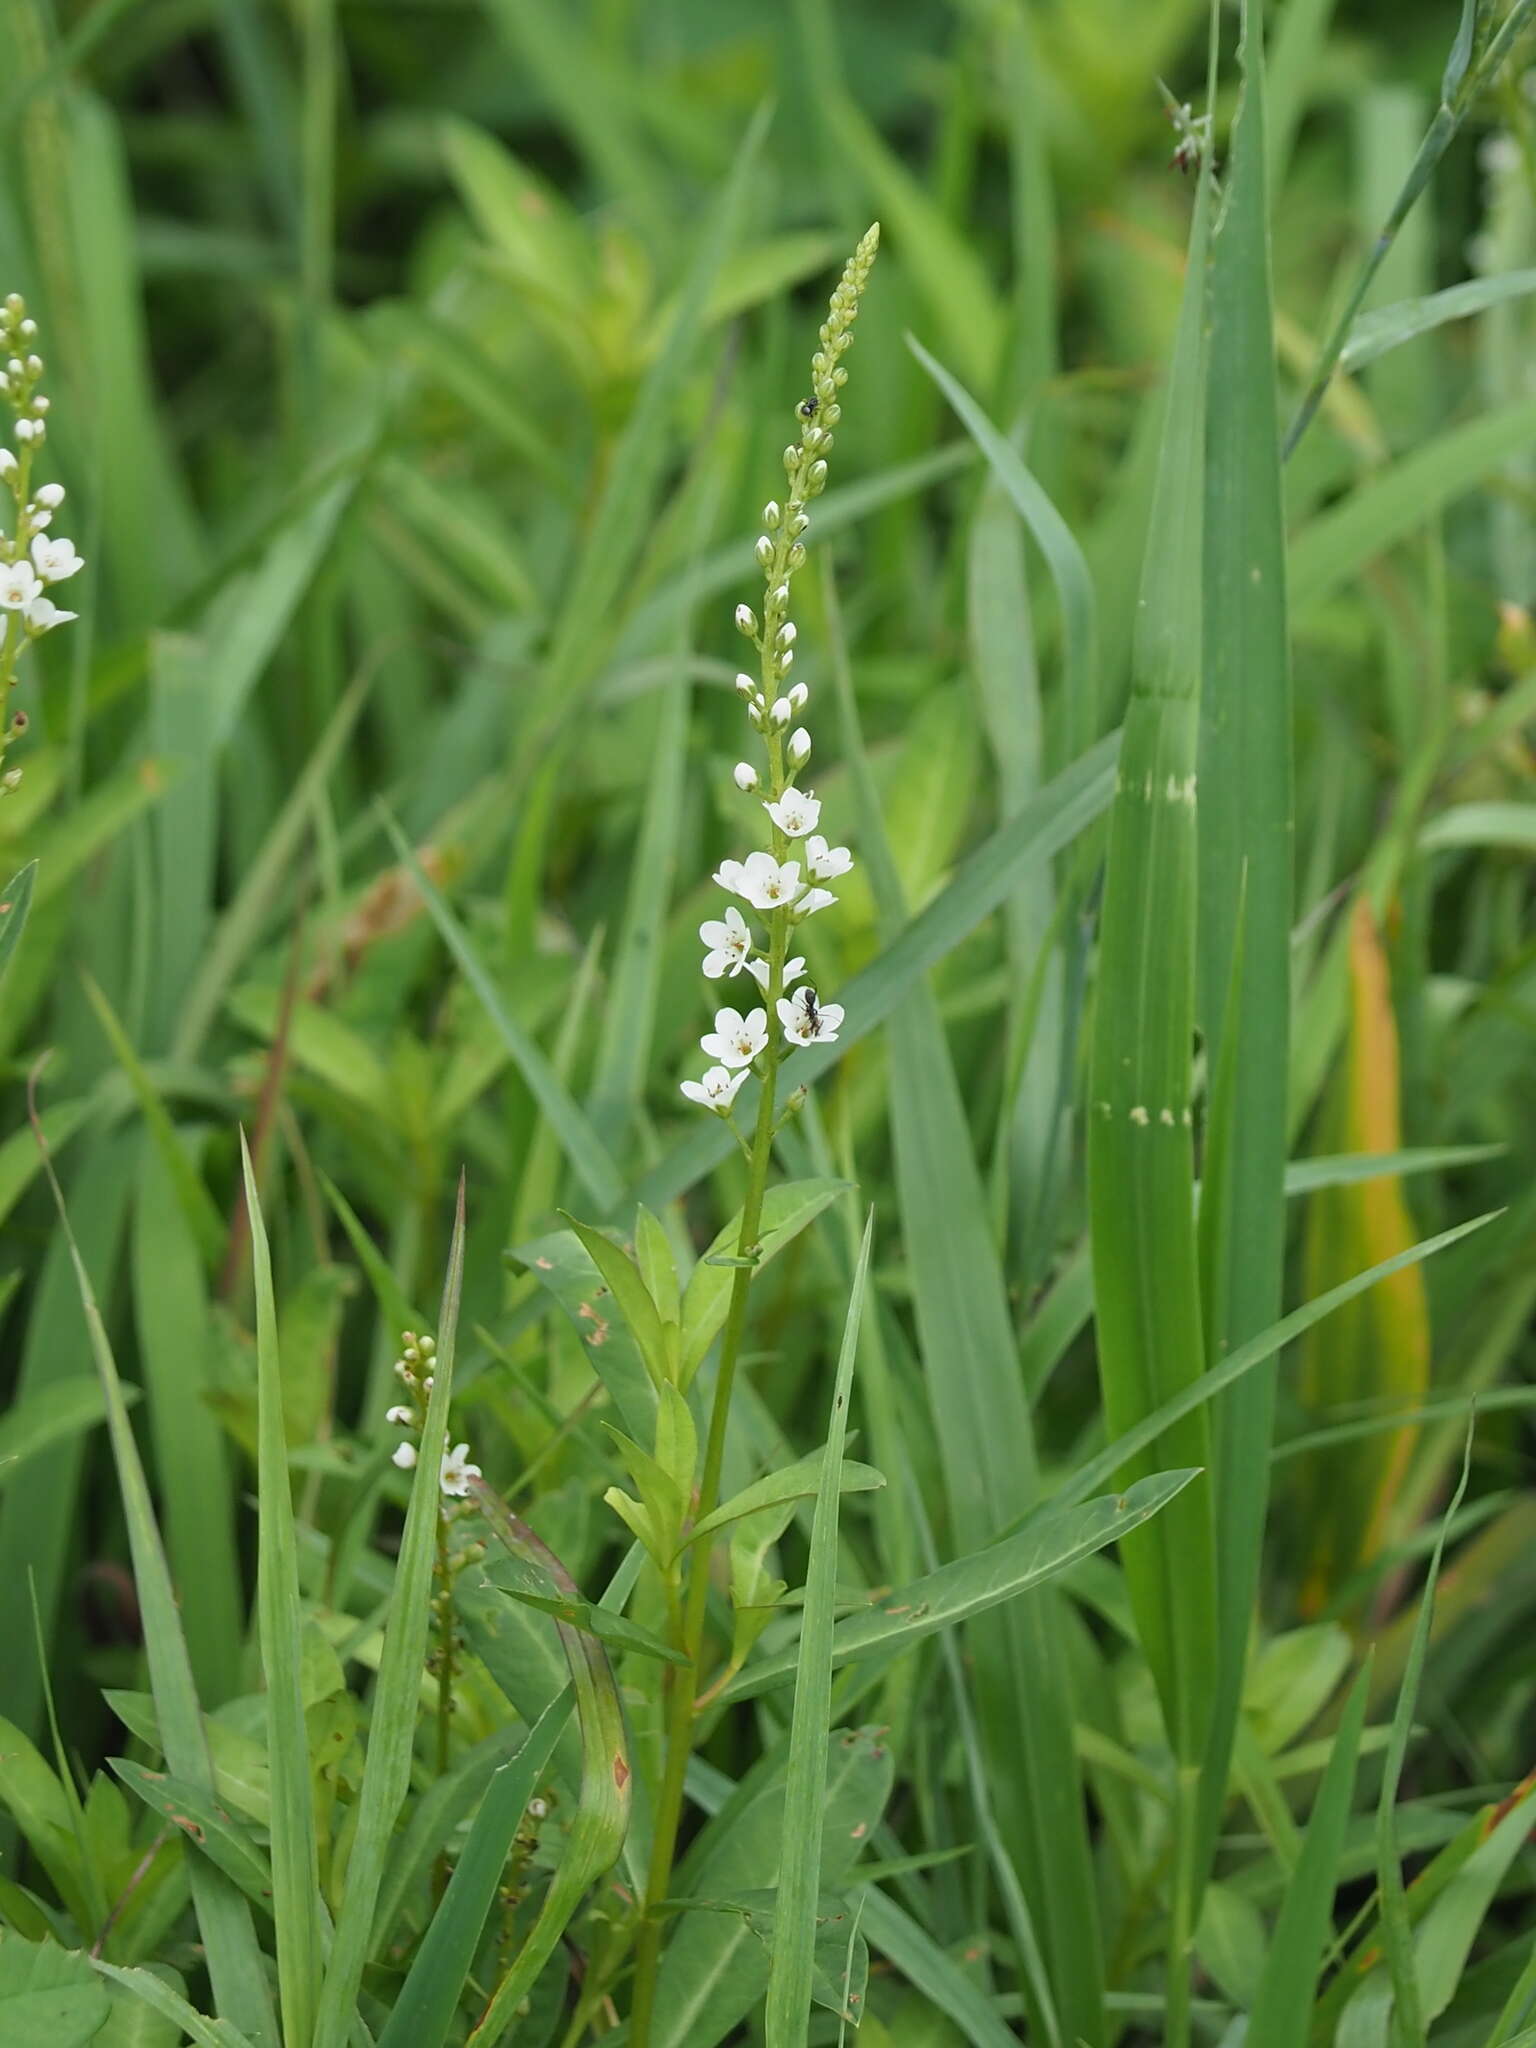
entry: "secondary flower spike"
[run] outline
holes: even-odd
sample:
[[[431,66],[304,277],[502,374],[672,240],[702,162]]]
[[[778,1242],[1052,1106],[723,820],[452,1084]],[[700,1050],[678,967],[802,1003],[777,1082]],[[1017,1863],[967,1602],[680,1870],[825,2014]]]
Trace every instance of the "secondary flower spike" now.
[[[853,863],[846,846],[832,846],[819,830],[824,803],[794,782],[813,751],[810,729],[793,723],[809,702],[810,687],[799,672],[790,680],[799,652],[797,625],[790,615],[793,579],[806,560],[811,503],[825,488],[847,372],[841,359],[851,345],[860,299],[878,250],[878,224],[866,233],[846,266],[830,302],[812,361],[810,393],[794,405],[795,437],[784,449],[785,497],[767,500],[753,554],[764,578],[761,610],[741,602],[735,607],[734,626],[759,652],[759,675],[739,674],[734,685],[765,758],[764,767],[742,760],[731,772],[736,791],[757,798],[767,819],[769,845],[720,862],[712,880],[761,917],[756,929],[733,904],[698,928],[706,949],[702,972],[713,981],[745,970],[765,995],[765,1006],[745,1014],[723,1008],[700,1046],[715,1063],[700,1080],[683,1080],[680,1090],[687,1099],[728,1118],[749,1072],[766,1083],[760,1118],[771,1118],[776,1067],[786,1048],[834,1041],[845,1014],[838,1004],[823,1005],[810,983],[787,993],[806,971],[804,957],[789,957],[790,932],[805,918],[837,902],[832,891],[821,885],[848,872]],[[780,1023],[778,1039],[767,1028],[770,1014]]]
[[[12,292],[0,305],[0,404],[11,413],[14,448],[0,444],[0,508],[9,497],[10,518],[0,513],[0,795],[16,788],[22,771],[4,768],[6,748],[27,727],[25,714],[9,712],[9,696],[16,683],[21,654],[44,635],[73,621],[78,615],[53,603],[47,588],[75,576],[85,565],[70,538],[48,532],[66,493],[58,482],[33,483],[33,471],[46,439],[49,400],[39,389],[46,365],[34,346],[37,330],[20,295]]]

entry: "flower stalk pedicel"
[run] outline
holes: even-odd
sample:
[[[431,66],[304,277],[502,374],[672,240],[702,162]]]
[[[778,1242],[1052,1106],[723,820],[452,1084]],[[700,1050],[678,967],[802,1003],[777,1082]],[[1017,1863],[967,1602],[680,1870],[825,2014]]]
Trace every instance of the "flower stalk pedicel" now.
[[[65,491],[55,482],[32,488],[33,461],[46,438],[49,399],[38,389],[46,365],[35,351],[37,328],[20,295],[11,292],[0,305],[0,397],[12,413],[15,448],[0,444],[0,484],[12,501],[11,531],[0,535],[0,609],[4,627],[0,637],[0,795],[17,788],[22,771],[4,766],[8,745],[26,729],[25,713],[8,713],[22,652],[42,635],[75,619],[77,614],[59,607],[51,591],[74,575],[85,565],[70,539],[48,533]]]
[[[747,1012],[723,1006],[700,1044],[713,1063],[701,1079],[682,1082],[684,1096],[734,1124],[734,1102],[748,1072],[759,1081],[740,1231],[693,1520],[697,1524],[718,1505],[726,1429],[759,1237],[773,1140],[779,1125],[777,1081],[783,1057],[797,1046],[834,1039],[844,1014],[807,983],[786,994],[804,973],[804,959],[790,954],[791,937],[802,920],[837,901],[823,883],[849,871],[851,856],[819,834],[822,804],[795,780],[811,756],[811,733],[797,720],[808,702],[808,688],[792,677],[798,630],[789,615],[793,578],[805,561],[810,503],[824,490],[846,372],[843,362],[879,241],[878,223],[862,237],[832,296],[812,364],[811,391],[796,407],[796,436],[784,450],[785,497],[767,502],[754,554],[765,578],[761,612],[738,604],[734,624],[758,651],[759,675],[736,678],[750,728],[760,737],[765,762],[738,764],[732,780],[765,817],[768,845],[722,862],[712,879],[737,901],[699,928],[709,980],[749,972],[765,999]],[[644,1910],[637,1935],[630,2048],[650,2048],[663,1923],[658,1907],[668,1895],[695,1719],[710,1565],[710,1544],[695,1544],[685,1580],[678,1566],[667,1589],[683,1664],[668,1670],[664,1777],[656,1804]],[[782,1114],[793,1114],[804,1094],[797,1090]],[[758,914],[750,923],[736,903]]]

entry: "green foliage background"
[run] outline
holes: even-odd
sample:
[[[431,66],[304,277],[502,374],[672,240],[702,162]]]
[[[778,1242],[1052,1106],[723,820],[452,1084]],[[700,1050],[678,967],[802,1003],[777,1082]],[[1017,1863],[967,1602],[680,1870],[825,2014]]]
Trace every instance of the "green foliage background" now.
[[[686,1273],[741,1201],[740,1161],[676,1092],[709,1022],[695,929],[740,847],[739,601],[829,280],[871,217],[885,231],[861,321],[830,491],[818,511],[796,669],[815,692],[818,789],[862,863],[807,937],[812,973],[851,1029],[779,1150],[787,1178],[858,1184],[791,1234],[755,1289],[729,1490],[820,1445],[860,1237],[876,1218],[854,1393],[854,1454],[885,1489],[844,1499],[818,1618],[984,1548],[1103,1451],[1085,1144],[1108,757],[1090,751],[1122,723],[1195,181],[1172,165],[1157,80],[1199,106],[1206,74],[1201,0],[5,0],[0,287],[22,290],[41,324],[82,621],[35,656],[0,869],[38,863],[26,930],[0,985],[0,2012],[19,1942],[96,1946],[121,1967],[159,1959],[205,2011],[182,1846],[131,1771],[170,1756],[144,1670],[154,1628],[69,1249],[26,1121],[29,1086],[131,1403],[247,1878],[273,1822],[254,1644],[259,1380],[251,1225],[241,1192],[245,1130],[271,1242],[277,1320],[261,1367],[290,1448],[319,1886],[337,1912],[405,1486],[384,1420],[401,1325],[434,1327],[460,1178],[467,1220],[453,1431],[595,1602],[622,1559],[614,1386],[539,1280],[564,1210],[632,1232],[638,1193]],[[1419,1239],[1499,1210],[1423,1273],[1317,1326],[1302,1372],[1282,1357],[1244,1484],[1273,1486],[1250,1646],[1232,1593],[1213,1682],[1245,1686],[1199,1929],[1190,1931],[1197,2035],[1254,2015],[1249,2041],[1524,2040],[1534,1874],[1487,1809],[1520,1789],[1535,1743],[1531,1351],[1536,402],[1524,295],[1416,336],[1337,383],[1284,477],[1295,713],[1294,1006],[1265,1076],[1233,1082],[1232,1158],[1251,1111],[1284,1117],[1291,1308]],[[1161,1651],[1111,1552],[1082,1559],[1048,1593],[834,1676],[829,1796],[865,1864],[819,1876],[856,1898],[873,1959],[864,2039],[1165,2038],[1175,1774],[1155,1701]],[[1285,417],[1433,115],[1457,10],[1288,0],[1269,9],[1268,167],[1279,391]],[[752,1685],[704,1729],[679,1895],[752,1896],[679,1921],[672,1983],[767,1975],[774,1815],[750,1788],[782,1764],[791,1696]],[[1373,286],[1370,307],[1536,264],[1530,41],[1479,101]],[[658,1661],[612,1638],[641,1816],[612,1880],[588,1895],[514,2039],[601,2039],[625,2003],[584,2011],[569,1960],[601,1960],[638,1882],[659,1770]],[[495,1596],[469,1627],[454,1762],[500,1760],[559,1687],[552,1624]],[[434,1904],[434,1841],[371,1952],[362,2015],[377,2035]],[[555,1817],[495,1938],[513,1953],[569,1842],[576,1736],[551,1733]],[[1009,867],[983,903],[966,879],[1029,807],[1082,799],[1051,861]],[[1142,1537],[1166,1544],[1177,1598],[1218,1597],[1189,1492]],[[1391,1006],[1360,1015],[1348,946],[1358,900],[1381,935]],[[1483,1397],[1424,1662],[1424,1570]],[[774,1584],[807,1579],[810,1485],[769,1554]],[[1345,1079],[1396,1044],[1400,1087],[1353,1122]],[[760,2037],[725,2007],[668,2021],[673,2048]],[[138,2007],[120,1985],[79,2034],[127,2048]],[[1323,1155],[1403,1151],[1374,1183],[1302,1164]],[[1330,1511],[1376,1502],[1375,1540],[1322,1541]],[[1225,13],[1216,154],[1226,169],[1236,18]],[[1299,2021],[1281,2017],[1280,1956],[1313,1959]],[[1066,524],[1018,518],[1018,458]],[[1202,952],[1202,1058],[1227,988]],[[796,1611],[774,1616],[762,1652],[792,1668]],[[1229,422],[1274,411],[1266,360]],[[1378,1874],[1432,1876],[1375,1918]],[[439,1777],[425,1718],[408,1814]],[[626,1610],[651,1633],[666,1619],[648,1580]],[[483,1779],[440,1828],[456,1857]]]

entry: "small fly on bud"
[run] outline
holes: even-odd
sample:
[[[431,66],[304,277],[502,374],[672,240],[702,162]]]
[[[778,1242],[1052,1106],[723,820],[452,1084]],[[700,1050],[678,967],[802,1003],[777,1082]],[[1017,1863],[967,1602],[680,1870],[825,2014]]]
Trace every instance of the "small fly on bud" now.
[[[800,416],[808,420],[813,419],[817,414],[819,402],[814,395],[801,402],[798,408]]]

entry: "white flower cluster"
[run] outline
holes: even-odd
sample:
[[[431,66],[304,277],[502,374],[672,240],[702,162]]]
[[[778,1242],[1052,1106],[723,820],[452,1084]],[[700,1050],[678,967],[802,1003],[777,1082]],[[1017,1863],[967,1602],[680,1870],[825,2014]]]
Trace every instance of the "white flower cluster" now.
[[[791,680],[797,631],[788,614],[792,577],[806,560],[807,503],[823,491],[846,372],[839,359],[851,344],[859,300],[878,246],[878,226],[860,242],[833,295],[812,366],[812,393],[797,407],[798,438],[785,448],[786,501],[767,503],[754,555],[766,578],[763,617],[745,603],[736,608],[735,624],[760,653],[760,678],[739,674],[735,685],[766,754],[766,775],[745,760],[733,770],[737,789],[759,798],[770,827],[771,847],[721,862],[713,881],[761,915],[767,936],[759,937],[734,904],[700,926],[705,975],[714,981],[746,972],[763,992],[767,1002],[746,1012],[721,1007],[700,1046],[713,1063],[701,1078],[680,1084],[686,1098],[727,1117],[749,1071],[775,1068],[783,1048],[835,1040],[845,1012],[838,1004],[822,1004],[814,987],[802,981],[805,958],[788,956],[793,928],[838,899],[826,886],[853,867],[847,847],[831,845],[820,830],[822,803],[796,780],[813,752],[811,735],[797,720],[809,700],[805,683]],[[770,1038],[769,1008],[777,1015],[782,1041]]]
[[[4,359],[0,395],[13,414],[16,451],[0,445],[0,478],[13,499],[16,517],[12,533],[0,542],[0,609],[17,616],[22,633],[31,638],[74,619],[77,614],[60,609],[48,594],[49,588],[72,577],[84,565],[71,540],[47,535],[64,493],[62,486],[52,482],[31,490],[31,458],[45,439],[48,398],[37,389],[45,364],[32,348],[37,329],[20,296],[13,292],[0,307],[0,353]],[[8,624],[8,637],[18,629]]]
[[[435,1339],[408,1330],[403,1333],[402,1357],[395,1362],[394,1370],[407,1392],[408,1402],[390,1407],[386,1420],[414,1435],[419,1435],[425,1420],[426,1403],[434,1384]],[[439,1481],[442,1494],[460,1499],[468,1495],[470,1481],[481,1476],[481,1468],[469,1461],[469,1444],[461,1443],[441,1455]],[[409,1435],[396,1448],[391,1461],[401,1470],[412,1470],[418,1462],[418,1447]]]
[[[0,443],[0,485],[12,500],[14,514],[8,534],[0,522],[0,795],[17,788],[22,771],[3,768],[7,746],[24,732],[28,719],[20,710],[5,720],[4,712],[22,651],[40,636],[78,616],[57,606],[49,592],[84,566],[71,540],[47,533],[65,493],[58,483],[32,484],[32,459],[45,438],[49,400],[37,388],[45,366],[32,347],[38,331],[19,294],[12,293],[0,305],[0,400],[14,415],[15,450]]]

